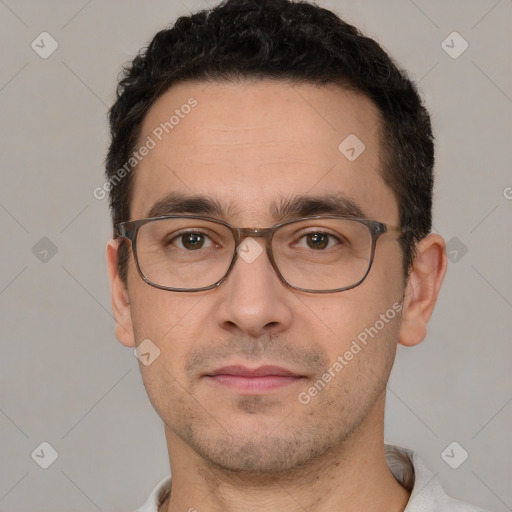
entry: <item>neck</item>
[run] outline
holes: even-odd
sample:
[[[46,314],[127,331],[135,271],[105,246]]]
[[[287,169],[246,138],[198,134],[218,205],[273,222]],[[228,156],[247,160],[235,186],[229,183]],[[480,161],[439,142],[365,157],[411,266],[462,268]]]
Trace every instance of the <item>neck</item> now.
[[[172,495],[160,510],[167,512],[187,511],[212,512],[254,512],[264,510],[270,512],[323,512],[337,510],[352,512],[363,510],[367,512],[403,512],[409,498],[409,492],[399,485],[390,471],[385,458],[383,434],[384,395],[360,427],[338,446],[333,447],[304,466],[285,473],[254,474],[233,472],[214,466],[203,459],[170,430],[166,428],[166,435],[172,472]]]

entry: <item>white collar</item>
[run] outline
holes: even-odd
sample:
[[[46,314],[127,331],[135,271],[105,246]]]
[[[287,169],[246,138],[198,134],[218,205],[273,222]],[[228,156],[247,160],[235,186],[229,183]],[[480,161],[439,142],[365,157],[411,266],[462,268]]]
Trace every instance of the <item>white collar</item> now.
[[[406,489],[412,493],[404,512],[486,512],[483,510],[453,499],[447,496],[434,474],[428,470],[420,458],[411,450],[391,445],[385,445],[385,452],[388,465],[395,478]],[[171,476],[167,476],[154,488],[145,504],[134,512],[158,512],[158,508],[171,491]]]

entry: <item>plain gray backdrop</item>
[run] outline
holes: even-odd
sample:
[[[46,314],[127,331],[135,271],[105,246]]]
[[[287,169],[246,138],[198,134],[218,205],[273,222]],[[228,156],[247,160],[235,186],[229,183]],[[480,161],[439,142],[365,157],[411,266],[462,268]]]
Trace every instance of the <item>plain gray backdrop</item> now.
[[[159,30],[190,10],[208,7],[207,0],[152,0],[148,2],[92,0],[56,1],[0,0],[0,43],[1,176],[0,201],[1,251],[0,298],[1,323],[0,396],[0,511],[130,511],[141,505],[155,484],[169,472],[162,422],[149,404],[133,353],[115,340],[104,248],[111,231],[106,199],[96,200],[92,191],[103,184],[104,158],[108,143],[107,108],[112,105],[118,72]],[[512,286],[511,254],[512,238],[512,119],[511,0],[328,0],[319,2],[376,39],[416,81],[431,112],[437,141],[436,185],[434,227],[447,240],[450,259],[447,277],[425,341],[418,348],[400,348],[389,385],[386,422],[386,441],[417,450],[451,495],[494,511],[512,510],[511,378]]]

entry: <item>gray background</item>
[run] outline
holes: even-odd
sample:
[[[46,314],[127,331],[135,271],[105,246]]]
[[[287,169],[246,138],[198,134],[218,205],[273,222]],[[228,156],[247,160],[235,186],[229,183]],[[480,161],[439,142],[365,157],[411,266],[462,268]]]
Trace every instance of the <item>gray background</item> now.
[[[113,100],[118,71],[156,31],[188,11],[207,6],[206,0],[160,1],[30,1],[0,0],[0,46],[3,58],[0,72],[1,150],[0,226],[2,234],[0,288],[1,340],[0,379],[0,511],[131,511],[144,502],[153,486],[169,471],[162,424],[148,401],[132,351],[121,346],[114,336],[104,250],[110,231],[107,201],[93,198],[93,189],[103,184],[103,162],[109,138],[105,114]],[[447,239],[452,261],[426,341],[414,349],[400,349],[389,387],[385,440],[416,449],[452,495],[494,511],[512,510],[511,467],[512,384],[510,376],[512,317],[512,272],[510,264],[512,220],[511,130],[512,120],[511,0],[389,0],[333,0],[320,2],[377,39],[417,81],[432,113],[437,140],[437,180],[434,228]],[[452,469],[440,455],[452,441],[457,441],[470,455],[458,469]],[[42,469],[30,455],[45,440],[59,453],[49,469]],[[46,30],[60,45],[53,54],[44,60],[30,46]],[[459,58],[452,58],[440,45],[455,30],[470,44]],[[461,447],[449,452],[452,465],[462,457]],[[453,53],[461,49],[461,41],[447,39]]]

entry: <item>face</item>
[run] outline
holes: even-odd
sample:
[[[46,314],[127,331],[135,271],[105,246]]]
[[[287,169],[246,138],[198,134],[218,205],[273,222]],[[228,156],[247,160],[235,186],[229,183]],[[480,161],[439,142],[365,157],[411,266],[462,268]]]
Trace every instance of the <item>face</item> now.
[[[238,471],[269,472],[288,470],[306,463],[343,444],[349,435],[366,423],[383,396],[395,353],[401,322],[400,306],[403,296],[402,257],[396,235],[386,234],[378,239],[373,267],[364,282],[351,290],[318,295],[292,289],[280,280],[264,252],[250,263],[239,257],[227,279],[215,289],[199,292],[170,292],[151,287],[139,277],[132,257],[129,263],[125,309],[119,338],[125,345],[138,345],[148,338],[161,352],[153,364],[139,366],[150,400],[165,424],[167,435],[212,465]],[[397,226],[399,209],[393,195],[380,176],[379,112],[367,98],[334,86],[319,86],[264,82],[182,84],[171,88],[152,106],[143,123],[139,141],[142,146],[151,137],[156,143],[135,169],[130,220],[148,217],[156,204],[170,194],[205,197],[221,208],[208,215],[239,227],[270,227],[284,219],[276,217],[276,206],[306,196],[319,199],[334,195],[355,202],[367,218]],[[343,153],[338,146],[353,133],[364,145],[364,151],[355,159],[350,151]],[[192,205],[170,209],[167,213],[204,214]],[[171,131],[157,130],[176,113]],[[259,369],[266,377],[249,373]]]

